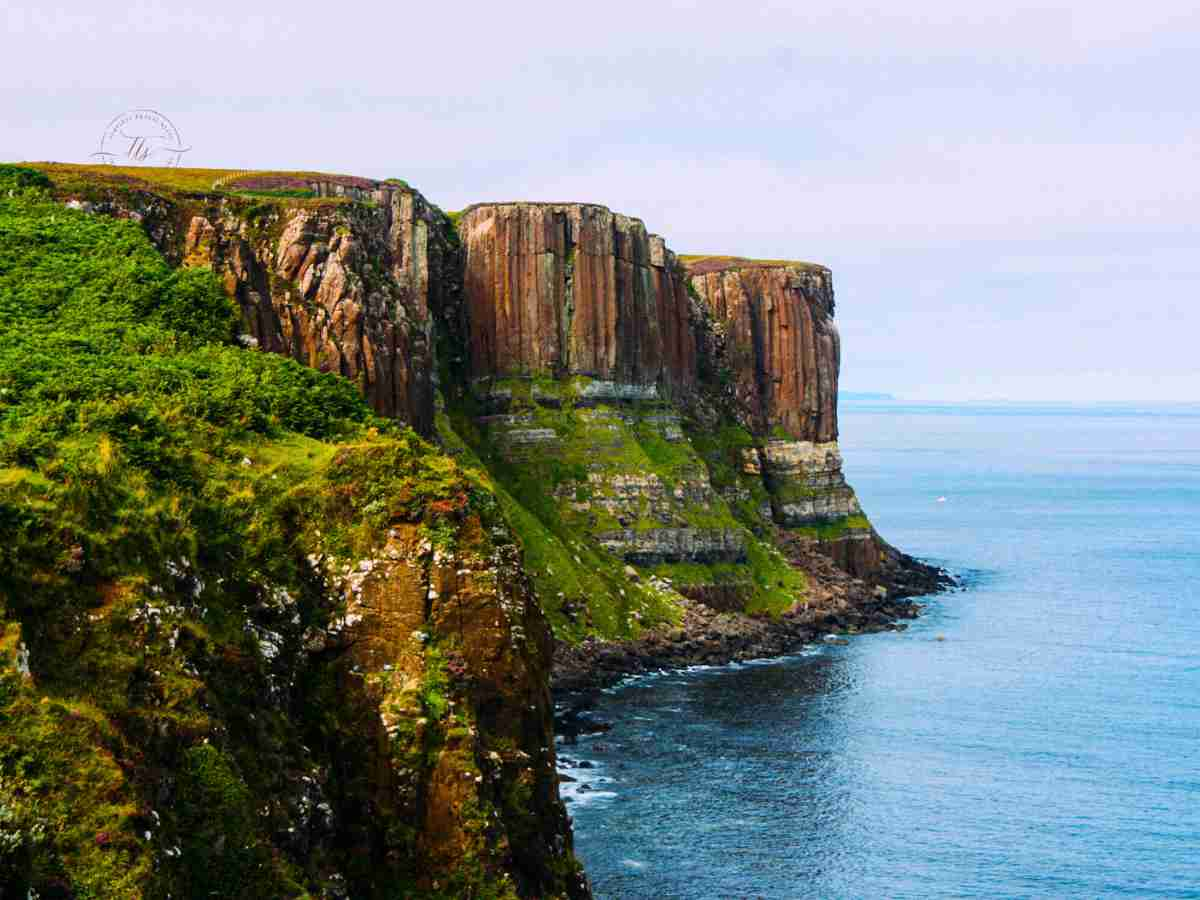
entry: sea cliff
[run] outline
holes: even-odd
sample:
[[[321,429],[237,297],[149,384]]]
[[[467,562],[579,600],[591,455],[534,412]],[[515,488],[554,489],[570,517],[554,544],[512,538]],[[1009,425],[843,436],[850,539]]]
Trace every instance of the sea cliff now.
[[[938,588],[940,574],[891,548],[875,533],[843,475],[837,440],[838,347],[831,272],[808,263],[677,256],[638,219],[589,203],[481,203],[448,215],[406,183],[325,174],[36,165],[0,168],[0,295],[4,342],[0,359],[0,522],[7,554],[0,596],[0,881],[45,896],[199,896],[201,883],[244,896],[405,897],[589,897],[555,775],[553,687],[591,687],[649,667],[777,653],[828,630],[881,628],[914,612],[904,597]]]

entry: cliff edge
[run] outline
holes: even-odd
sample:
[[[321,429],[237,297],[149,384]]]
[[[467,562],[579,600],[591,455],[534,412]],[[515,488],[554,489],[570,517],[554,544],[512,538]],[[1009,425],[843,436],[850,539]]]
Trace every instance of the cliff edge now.
[[[778,653],[827,629],[886,627],[915,610],[902,598],[938,588],[940,574],[891,548],[875,533],[843,475],[836,414],[840,352],[830,271],[807,263],[678,256],[640,220],[591,203],[481,203],[449,216],[404,182],[319,173],[129,168],[44,163],[0,168],[0,797],[0,883],[45,896],[193,897],[202,883],[232,897],[589,897],[558,790],[550,688],[590,687],[650,667]]]

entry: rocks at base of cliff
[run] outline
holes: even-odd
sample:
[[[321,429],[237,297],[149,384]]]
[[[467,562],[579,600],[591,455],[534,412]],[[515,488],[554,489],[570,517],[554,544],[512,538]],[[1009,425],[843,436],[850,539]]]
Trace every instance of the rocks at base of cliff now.
[[[552,682],[556,695],[604,689],[631,675],[699,665],[715,665],[783,655],[818,639],[821,635],[846,632],[861,633],[898,628],[897,620],[915,618],[920,607],[910,601],[873,599],[862,605],[817,615],[801,610],[773,618],[719,612],[701,603],[684,601],[682,625],[674,629],[656,629],[640,639],[607,643],[590,639],[575,645],[557,644]]]
[[[880,542],[888,553],[870,580],[852,576],[809,541],[783,543],[791,563],[808,574],[810,589],[807,599],[779,617],[754,616],[731,610],[724,612],[698,600],[684,599],[680,625],[658,627],[633,640],[608,642],[589,639],[575,645],[560,641],[555,644],[552,683],[556,697],[583,692],[584,696],[559,706],[559,719],[566,718],[564,729],[579,728],[568,720],[586,718],[587,692],[606,688],[631,675],[698,665],[716,665],[782,655],[826,636],[906,629],[904,621],[917,617],[923,605],[910,599],[943,591],[957,584],[945,570],[923,563]]]

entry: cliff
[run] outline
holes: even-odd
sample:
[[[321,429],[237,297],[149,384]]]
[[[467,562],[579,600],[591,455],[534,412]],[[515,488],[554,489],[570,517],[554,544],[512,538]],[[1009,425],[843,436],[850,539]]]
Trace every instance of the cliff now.
[[[201,884],[250,897],[588,897],[556,781],[550,682],[588,684],[589,673],[779,652],[831,626],[886,623],[907,610],[890,599],[927,590],[937,579],[878,539],[844,478],[837,443],[838,340],[829,270],[801,263],[677,257],[639,220],[589,203],[480,203],[451,218],[404,183],[321,174],[43,165],[0,168],[0,885],[62,896],[193,897]]]
[[[142,180],[148,170],[50,165],[44,169],[54,177],[60,195],[79,208],[139,220],[161,252],[175,264],[213,270],[239,306],[243,344],[288,356],[319,371],[337,374],[355,383],[378,414],[401,419],[422,434],[432,433],[435,366],[434,312],[453,316],[460,296],[461,267],[457,238],[446,215],[402,182],[308,173],[271,174],[179,170]]]
[[[643,222],[593,204],[479,204],[464,211],[458,224],[466,256],[465,293],[470,329],[471,375],[485,377],[539,373],[560,376],[574,373],[638,388],[681,393],[695,384],[695,346],[690,332],[689,299],[663,238],[648,233]]]
[[[801,262],[752,260],[728,257],[686,257],[685,262],[691,286],[712,317],[707,353],[729,385],[727,409],[755,436],[755,447],[746,453],[745,471],[762,478],[770,499],[770,512],[775,524],[791,529],[790,539],[814,539],[822,550],[855,576],[876,574],[884,563],[887,551],[868,523],[853,491],[845,482],[837,439],[837,388],[840,363],[840,339],[833,319],[835,306],[831,274],[826,268]]]
[[[737,416],[758,435],[782,434],[791,439],[820,445],[837,441],[837,386],[840,363],[840,341],[834,322],[834,298],[831,272],[823,267],[801,263],[760,261],[720,257],[684,257],[689,282],[713,316],[722,345],[717,350],[717,366],[726,365],[732,370]]]
[[[524,569],[522,553],[486,482],[393,421],[377,417],[349,381],[234,342],[241,309],[225,295],[232,283],[200,268],[174,269],[153,246],[133,212],[169,208],[151,194],[117,196],[126,221],[56,203],[53,184],[35,170],[0,167],[0,862],[0,890],[20,897],[586,897],[589,891],[572,854],[569,824],[557,791],[549,689],[551,636]]]

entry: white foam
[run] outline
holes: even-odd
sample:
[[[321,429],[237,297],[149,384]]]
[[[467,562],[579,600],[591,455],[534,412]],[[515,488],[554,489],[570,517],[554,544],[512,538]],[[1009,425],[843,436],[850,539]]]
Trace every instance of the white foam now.
[[[559,773],[570,777],[575,781],[559,782],[560,795],[565,801],[570,799],[572,806],[583,806],[599,800],[611,800],[619,795],[613,790],[598,790],[597,785],[612,785],[615,779],[604,774],[604,766],[591,760],[577,759],[572,755],[572,763],[564,763],[560,758],[557,769]],[[581,789],[584,784],[588,785],[588,789]],[[580,765],[586,762],[587,766]]]

